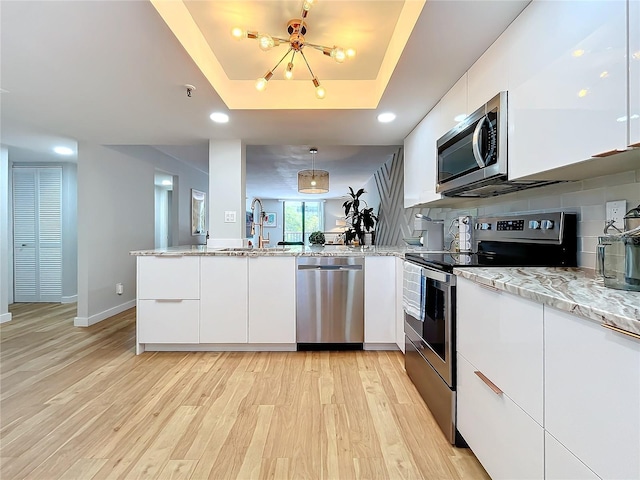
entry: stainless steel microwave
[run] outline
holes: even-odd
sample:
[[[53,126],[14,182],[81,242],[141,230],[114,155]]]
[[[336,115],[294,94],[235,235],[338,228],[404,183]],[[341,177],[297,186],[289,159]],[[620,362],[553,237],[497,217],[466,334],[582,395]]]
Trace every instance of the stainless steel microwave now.
[[[437,182],[436,191],[451,196],[463,195],[478,187],[504,182],[507,178],[507,92],[503,91],[470,115],[463,121],[437,141]],[[471,194],[467,196],[483,196]]]

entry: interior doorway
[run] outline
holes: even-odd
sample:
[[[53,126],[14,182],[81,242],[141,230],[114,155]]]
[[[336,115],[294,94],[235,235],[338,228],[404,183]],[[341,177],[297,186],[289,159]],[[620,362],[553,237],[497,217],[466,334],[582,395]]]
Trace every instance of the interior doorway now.
[[[156,172],[154,181],[155,185],[155,248],[166,248],[174,245],[173,231],[177,221],[175,217],[174,198],[176,194],[174,187],[177,183],[177,177],[166,173]]]

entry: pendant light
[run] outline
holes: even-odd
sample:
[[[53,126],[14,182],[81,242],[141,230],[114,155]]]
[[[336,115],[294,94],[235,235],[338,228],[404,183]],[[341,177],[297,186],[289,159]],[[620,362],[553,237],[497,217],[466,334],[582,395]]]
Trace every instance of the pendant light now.
[[[312,157],[312,169],[308,170],[303,170],[298,172],[298,189],[299,193],[312,194],[316,194],[327,193],[329,190],[329,172],[324,170],[315,170],[315,156],[319,150],[315,147],[311,147],[309,151]]]

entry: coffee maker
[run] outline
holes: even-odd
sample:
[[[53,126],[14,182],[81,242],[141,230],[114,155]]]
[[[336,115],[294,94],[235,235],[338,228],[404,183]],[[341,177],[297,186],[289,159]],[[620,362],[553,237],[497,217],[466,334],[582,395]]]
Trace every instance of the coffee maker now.
[[[419,235],[422,246],[431,251],[442,251],[444,246],[444,220],[433,220],[430,218],[421,214],[416,214],[414,221],[414,231]]]

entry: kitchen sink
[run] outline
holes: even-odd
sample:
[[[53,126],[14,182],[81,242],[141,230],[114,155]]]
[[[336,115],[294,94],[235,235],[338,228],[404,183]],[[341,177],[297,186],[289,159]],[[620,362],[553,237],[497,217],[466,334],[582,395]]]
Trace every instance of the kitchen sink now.
[[[232,247],[228,248],[223,248],[218,251],[225,252],[257,252],[255,253],[264,252],[280,252],[289,251],[289,248],[277,247],[265,247],[261,248],[247,247]]]

